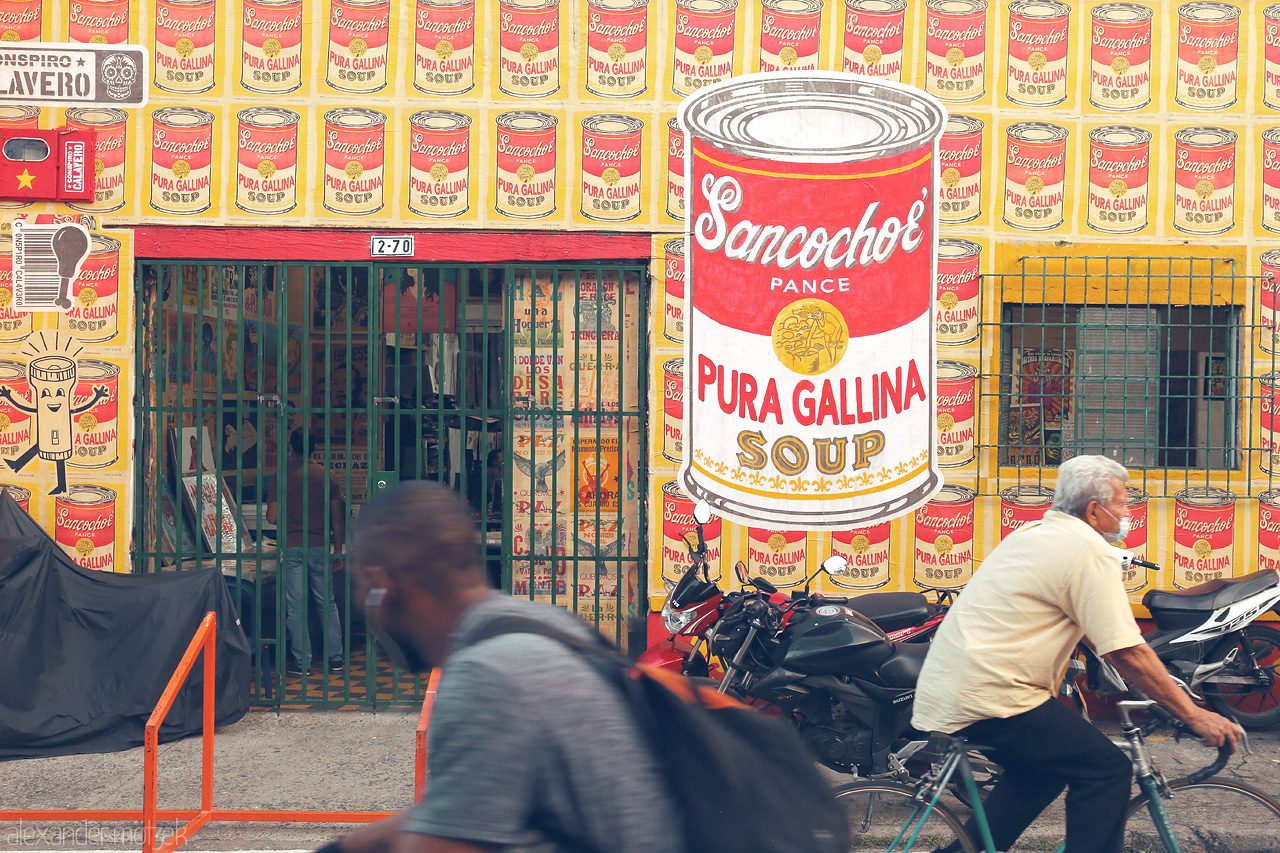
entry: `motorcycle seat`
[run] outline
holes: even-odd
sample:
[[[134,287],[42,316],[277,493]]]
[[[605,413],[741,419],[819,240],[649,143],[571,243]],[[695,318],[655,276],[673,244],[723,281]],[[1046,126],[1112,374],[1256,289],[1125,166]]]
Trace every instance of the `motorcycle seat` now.
[[[875,671],[877,679],[886,686],[900,688],[914,688],[930,645],[921,643],[897,643],[893,653],[878,665]]]
[[[1212,611],[1222,608],[1280,584],[1280,576],[1276,571],[1263,569],[1238,578],[1217,578],[1184,590],[1151,590],[1143,597],[1142,604],[1150,610],[1177,611]]]
[[[889,632],[918,625],[928,619],[933,613],[933,607],[924,595],[914,592],[886,592],[866,594],[850,599],[848,606],[869,619],[884,631]]]

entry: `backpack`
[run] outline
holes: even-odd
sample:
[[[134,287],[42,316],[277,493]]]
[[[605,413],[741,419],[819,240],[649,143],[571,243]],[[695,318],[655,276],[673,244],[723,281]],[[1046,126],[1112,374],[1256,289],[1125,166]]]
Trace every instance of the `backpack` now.
[[[850,848],[847,820],[804,743],[786,720],[768,716],[711,688],[662,669],[633,663],[597,634],[591,639],[571,635],[532,619],[503,616],[485,624],[468,644],[510,633],[534,634],[552,639],[575,651],[621,691],[656,758],[674,801],[680,806],[686,850],[690,853],[842,853]]]

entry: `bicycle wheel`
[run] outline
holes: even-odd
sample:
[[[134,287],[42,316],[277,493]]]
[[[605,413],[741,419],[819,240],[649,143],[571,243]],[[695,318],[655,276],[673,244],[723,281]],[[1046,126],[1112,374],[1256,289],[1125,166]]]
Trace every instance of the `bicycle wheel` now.
[[[1263,729],[1280,722],[1280,632],[1271,626],[1254,623],[1242,630],[1256,660],[1265,673],[1262,683],[1258,682],[1241,649],[1237,659],[1201,686],[1213,709],[1224,715],[1236,717],[1243,726],[1250,729]],[[1207,658],[1212,661],[1220,660],[1240,644],[1227,637],[1214,647]]]
[[[963,853],[976,853],[976,848],[964,831],[964,822],[942,804],[935,805],[912,844],[907,845],[926,806],[914,801],[914,788],[904,784],[888,782],[855,782],[835,788],[833,793],[845,812],[851,829],[850,853],[927,853],[957,841]]]
[[[1180,853],[1272,853],[1280,849],[1280,804],[1264,793],[1242,783],[1224,779],[1212,779],[1196,784],[1181,782],[1170,783],[1171,797],[1161,797]],[[1165,853],[1168,849],[1162,842],[1147,807],[1148,798],[1144,793],[1131,802],[1126,817],[1124,850],[1128,853]]]

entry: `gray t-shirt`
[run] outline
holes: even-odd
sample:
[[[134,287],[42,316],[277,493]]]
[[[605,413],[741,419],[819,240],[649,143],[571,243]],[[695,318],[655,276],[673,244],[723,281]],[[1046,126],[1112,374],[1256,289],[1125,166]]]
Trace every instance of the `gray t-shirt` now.
[[[412,809],[404,831],[513,848],[549,844],[541,849],[658,853],[681,851],[679,814],[621,693],[573,650],[549,638],[527,634],[507,634],[466,645],[489,620],[510,615],[534,619],[560,630],[590,637],[592,629],[562,608],[494,594],[467,610],[454,636],[431,719],[428,740],[428,787],[424,800]]]

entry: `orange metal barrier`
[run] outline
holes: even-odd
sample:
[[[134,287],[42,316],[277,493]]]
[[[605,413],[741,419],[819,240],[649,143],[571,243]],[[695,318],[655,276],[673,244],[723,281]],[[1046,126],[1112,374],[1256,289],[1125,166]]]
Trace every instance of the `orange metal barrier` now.
[[[438,666],[432,669],[415,734],[416,753],[415,758],[415,803],[422,801],[425,792],[426,774],[427,732],[442,671]]]

